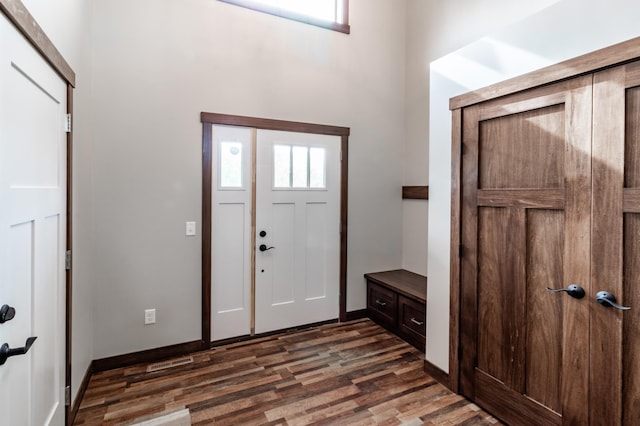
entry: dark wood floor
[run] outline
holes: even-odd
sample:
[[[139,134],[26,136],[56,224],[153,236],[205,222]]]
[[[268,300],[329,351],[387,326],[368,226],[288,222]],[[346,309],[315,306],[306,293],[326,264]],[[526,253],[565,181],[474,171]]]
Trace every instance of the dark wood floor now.
[[[481,425],[500,424],[497,420],[463,398],[450,392],[423,371],[423,354],[369,320],[365,319],[339,324],[332,324],[229,345],[193,354],[193,363],[148,373],[146,364],[99,373],[92,377],[76,418],[76,425],[111,425],[130,422],[141,417],[189,408],[193,425],[219,424],[358,425]]]

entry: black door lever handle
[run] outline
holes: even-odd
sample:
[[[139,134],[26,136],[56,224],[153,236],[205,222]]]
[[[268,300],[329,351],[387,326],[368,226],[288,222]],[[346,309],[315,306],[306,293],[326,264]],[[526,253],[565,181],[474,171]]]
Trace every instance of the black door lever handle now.
[[[628,307],[622,306],[618,304],[614,295],[606,291],[599,291],[596,295],[596,301],[605,307],[613,307],[620,310],[629,310],[632,308]]]
[[[577,299],[581,299],[585,296],[585,292],[583,288],[580,286],[576,284],[571,284],[565,289],[555,289],[547,288],[548,291],[553,292],[565,292],[570,296]]]
[[[262,243],[259,247],[259,250],[262,252],[267,251],[274,248],[276,247],[267,247],[267,245],[263,244]]]
[[[26,341],[25,346],[17,348],[11,349],[8,344],[9,343],[4,343],[0,348],[0,365],[4,365],[4,364],[8,358],[14,356],[19,355],[23,355],[27,353],[33,344],[37,337],[29,337]]]
[[[5,304],[0,307],[0,324],[4,323],[8,321],[9,321],[15,317],[15,309],[9,305]]]

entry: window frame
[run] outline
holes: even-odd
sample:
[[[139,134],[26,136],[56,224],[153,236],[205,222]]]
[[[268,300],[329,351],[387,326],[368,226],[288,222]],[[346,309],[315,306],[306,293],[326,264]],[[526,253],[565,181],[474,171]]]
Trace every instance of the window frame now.
[[[341,0],[343,3],[343,14],[341,23],[326,21],[306,15],[296,13],[269,6],[253,0],[217,0],[222,2],[234,5],[280,17],[315,26],[339,32],[346,34],[350,34],[350,26],[348,21],[349,9],[349,0]]]

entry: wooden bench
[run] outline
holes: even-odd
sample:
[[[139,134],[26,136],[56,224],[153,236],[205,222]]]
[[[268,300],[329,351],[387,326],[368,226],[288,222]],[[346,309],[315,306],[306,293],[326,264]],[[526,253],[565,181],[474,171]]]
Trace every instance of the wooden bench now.
[[[426,293],[427,289],[427,278],[423,276],[404,270],[394,270],[382,272],[364,274],[367,284],[367,314],[373,320],[421,350],[425,350]]]

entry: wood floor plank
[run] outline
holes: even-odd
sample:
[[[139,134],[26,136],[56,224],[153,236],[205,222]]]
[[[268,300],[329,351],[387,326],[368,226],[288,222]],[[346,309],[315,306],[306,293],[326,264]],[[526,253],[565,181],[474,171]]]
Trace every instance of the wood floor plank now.
[[[192,354],[194,362],[148,373],[145,364],[93,374],[76,418],[74,425],[111,425],[186,408],[190,410],[192,425],[389,425],[487,425],[500,424],[497,420],[460,396],[453,394],[423,371],[423,354],[368,319],[331,324],[238,342]]]

